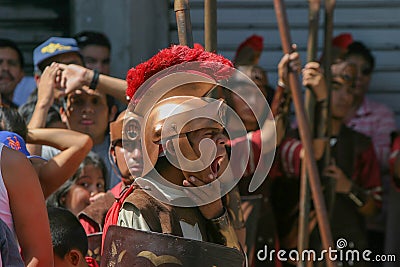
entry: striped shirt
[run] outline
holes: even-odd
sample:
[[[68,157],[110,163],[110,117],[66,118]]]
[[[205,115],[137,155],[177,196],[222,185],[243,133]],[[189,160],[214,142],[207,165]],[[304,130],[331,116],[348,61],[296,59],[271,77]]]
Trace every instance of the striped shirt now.
[[[349,178],[359,186],[363,188],[372,195],[378,206],[381,206],[382,196],[381,178],[380,173],[379,166],[375,152],[371,142],[369,142],[369,145],[363,148],[354,148],[357,152],[354,159],[354,166]],[[296,177],[300,178],[301,172],[301,167],[302,151],[303,147],[301,141],[295,137],[288,137],[283,140],[279,149],[280,161],[282,169],[286,176],[291,177]],[[342,130],[336,142],[332,144],[332,148],[338,145],[339,140],[345,138],[356,138],[355,135],[360,134],[350,130],[345,132]],[[337,159],[340,155],[335,153],[331,156]]]
[[[396,127],[394,113],[387,107],[383,104],[365,98],[363,103],[357,111],[354,117],[347,122],[347,126],[370,137],[373,143],[377,157],[383,170],[387,170],[390,150],[391,137],[390,136],[391,132],[395,131]]]

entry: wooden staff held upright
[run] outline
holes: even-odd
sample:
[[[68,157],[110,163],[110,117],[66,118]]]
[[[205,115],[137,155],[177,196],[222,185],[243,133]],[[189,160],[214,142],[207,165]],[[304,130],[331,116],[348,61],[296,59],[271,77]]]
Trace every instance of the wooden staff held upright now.
[[[216,52],[217,50],[217,0],[205,0],[204,3],[204,28],[205,46],[205,50],[211,52]]]
[[[309,178],[307,172],[305,158],[302,161],[302,167],[300,191],[299,216],[298,252],[301,252],[308,247],[309,239],[309,216],[311,200],[310,197]],[[318,42],[319,16],[321,0],[309,0],[309,32],[307,46],[307,62],[315,61],[317,60]],[[315,97],[310,88],[305,91],[305,107],[311,130],[314,130],[314,119]],[[300,260],[297,265],[299,267],[305,266],[305,261]]]
[[[188,0],[175,0],[174,3],[174,9],[176,16],[178,34],[179,42],[181,45],[185,45],[189,47],[193,48],[193,40],[191,23],[190,16],[190,11],[189,4]]]
[[[326,87],[328,90],[328,94],[326,109],[322,111],[325,118],[326,131],[325,136],[327,140],[324,151],[323,162],[324,162],[323,167],[328,167],[331,163],[331,150],[330,141],[331,133],[330,118],[331,116],[330,107],[332,76],[331,70],[332,60],[332,46],[333,24],[333,15],[335,4],[335,0],[325,0],[325,5],[324,40],[324,60],[323,64],[324,72],[326,83]],[[331,213],[335,200],[335,194],[336,180],[332,178],[325,178],[326,196],[327,201],[328,205],[328,209]]]
[[[312,146],[312,140],[309,125],[305,114],[304,105],[302,101],[301,89],[297,73],[289,72],[289,82],[299,127],[299,131],[305,154],[307,171],[308,171],[309,175],[311,190],[315,206],[319,228],[320,230],[323,248],[327,250],[333,247],[332,237],[330,230],[330,224],[328,218],[324,199],[321,190],[321,185]],[[274,0],[274,4],[281,40],[283,51],[286,54],[291,52],[291,40],[288,25],[285,6],[282,0]],[[331,267],[336,265],[327,258],[327,265]]]

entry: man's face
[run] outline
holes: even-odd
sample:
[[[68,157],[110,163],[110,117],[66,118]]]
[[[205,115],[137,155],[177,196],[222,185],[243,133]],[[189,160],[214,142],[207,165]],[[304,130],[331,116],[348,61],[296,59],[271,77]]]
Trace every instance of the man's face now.
[[[116,162],[118,168],[123,178],[127,179],[132,180],[142,175],[143,167],[143,159],[141,145],[140,140],[133,141],[127,140],[121,141],[116,142],[114,148],[114,152],[113,152]]]
[[[332,80],[331,105],[331,109],[332,117],[336,119],[344,119],[347,114],[353,105],[354,99],[355,85],[356,69],[354,65],[348,65],[344,68],[340,67],[335,67],[335,64],[332,68]]]
[[[110,74],[110,51],[107,47],[98,45],[88,45],[81,49],[81,53],[83,56],[86,67],[98,70],[100,73],[108,75]]]
[[[210,139],[214,142],[217,149],[215,158],[212,162],[210,166],[210,170],[211,174],[213,174],[215,178],[218,176],[218,172],[222,161],[226,155],[226,150],[225,145],[227,141],[227,138],[223,132],[223,127],[217,123],[213,123],[212,127],[205,128],[188,133],[187,137],[195,153],[200,157],[201,153],[199,148],[200,146],[200,142],[204,139]]]
[[[355,65],[357,70],[357,75],[356,86],[354,92],[355,99],[356,98],[363,98],[366,93],[367,93],[371,79],[372,67],[362,56],[358,55],[352,55],[345,60],[350,63]]]
[[[105,95],[93,90],[85,91],[81,90],[77,90],[69,95],[68,96],[66,102],[66,110],[61,109],[62,121],[67,124],[68,128],[77,131],[90,135],[95,145],[103,142],[108,127],[109,119],[109,109],[107,105],[107,100]]]
[[[8,95],[12,96],[13,93],[18,83],[20,82],[24,75],[23,68],[20,64],[18,53],[14,49],[7,47],[2,47],[0,50],[0,92],[4,95]]]
[[[265,110],[264,105],[260,104],[260,100],[258,99],[259,95],[255,93],[253,87],[245,85],[235,88],[235,92],[236,92],[246,99],[249,104],[248,106],[239,95],[230,92],[233,108],[239,116],[243,122],[246,127],[246,130],[250,131],[251,130],[256,130],[258,127],[258,122],[256,117],[254,113],[260,117]]]

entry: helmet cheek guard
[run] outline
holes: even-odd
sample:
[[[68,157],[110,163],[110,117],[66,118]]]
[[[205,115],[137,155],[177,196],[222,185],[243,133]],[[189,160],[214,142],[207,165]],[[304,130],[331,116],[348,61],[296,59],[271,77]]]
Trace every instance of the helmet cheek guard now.
[[[110,129],[110,140],[109,155],[109,160],[112,166],[114,172],[120,177],[125,178],[120,171],[117,165],[116,159],[113,158],[112,153],[112,149],[118,141],[121,141],[123,146],[125,150],[130,150],[127,148],[131,148],[131,145],[126,145],[125,141],[134,142],[138,145],[134,149],[141,149],[140,136],[140,131],[142,122],[142,118],[136,114],[129,111],[123,111],[114,122],[111,122],[109,127]],[[127,154],[124,154],[126,161],[127,159]]]

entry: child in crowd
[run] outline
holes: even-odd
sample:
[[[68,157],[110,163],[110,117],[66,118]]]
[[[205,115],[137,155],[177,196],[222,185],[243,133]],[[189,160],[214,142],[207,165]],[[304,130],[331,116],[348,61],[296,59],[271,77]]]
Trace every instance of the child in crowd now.
[[[97,262],[86,256],[88,249],[88,240],[85,231],[75,216],[71,212],[66,209],[53,207],[49,207],[48,212],[54,256],[54,266],[56,267],[67,266],[84,267],[93,266],[93,267],[98,266]]]
[[[76,216],[86,207],[92,202],[101,194],[105,192],[105,184],[107,173],[104,163],[96,153],[90,152],[81,164],[75,174],[68,180],[55,192],[47,199],[48,206],[61,207],[66,208],[72,212]]]

